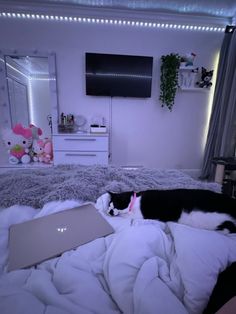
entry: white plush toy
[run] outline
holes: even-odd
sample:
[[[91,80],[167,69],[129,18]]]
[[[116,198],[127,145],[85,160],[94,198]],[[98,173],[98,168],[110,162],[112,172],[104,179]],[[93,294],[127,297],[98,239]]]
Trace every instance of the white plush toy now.
[[[33,139],[32,138],[32,130],[29,128],[24,128],[21,124],[17,124],[12,130],[3,130],[3,138],[4,142],[8,149],[9,155],[9,163],[14,164],[22,163],[26,164],[30,162],[31,160],[30,156],[29,154]]]
[[[43,162],[44,145],[44,141],[41,139],[37,139],[39,140],[34,140],[33,143],[32,147],[33,155],[33,161],[36,162]]]

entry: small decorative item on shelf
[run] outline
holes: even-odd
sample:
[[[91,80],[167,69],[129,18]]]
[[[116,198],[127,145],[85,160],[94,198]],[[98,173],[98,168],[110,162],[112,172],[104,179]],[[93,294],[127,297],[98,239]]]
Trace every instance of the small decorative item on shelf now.
[[[180,67],[184,67],[193,66],[195,57],[196,57],[196,54],[192,52],[190,53],[185,54],[187,55],[181,56],[180,63]]]
[[[107,131],[107,129],[105,125],[91,124],[90,127],[90,132],[93,133],[106,133]]]
[[[75,124],[77,128],[76,132],[79,133],[86,133],[88,128],[87,123],[87,118],[86,120],[85,116],[81,115],[76,115],[74,121],[75,119]]]
[[[63,111],[60,116],[60,124],[58,126],[58,132],[65,133],[72,133],[76,131],[75,129],[74,116],[75,115],[71,114],[64,115]]]
[[[90,132],[93,133],[106,133],[107,131],[106,123],[105,121],[105,117],[103,117],[99,115],[96,115],[92,117],[90,127]]]
[[[185,56],[185,62],[186,62],[185,66],[193,66],[195,57],[196,57],[196,54],[192,52],[191,53],[187,53]]]
[[[202,67],[201,78],[202,79],[198,82],[196,82],[196,85],[201,88],[210,88],[212,86],[212,82],[211,82],[213,75],[214,70],[207,71],[204,67]]]
[[[179,79],[180,77],[179,84],[180,88],[183,89],[189,89],[196,88],[196,81],[198,73],[198,68],[196,68],[188,70],[186,66],[186,69],[183,68],[181,69]]]
[[[178,88],[178,76],[180,64],[181,57],[177,54],[172,53],[168,55],[163,55],[161,58],[161,67],[160,88],[160,96],[159,98],[161,102],[161,106],[163,107],[166,105],[171,112],[174,104],[176,92]]]

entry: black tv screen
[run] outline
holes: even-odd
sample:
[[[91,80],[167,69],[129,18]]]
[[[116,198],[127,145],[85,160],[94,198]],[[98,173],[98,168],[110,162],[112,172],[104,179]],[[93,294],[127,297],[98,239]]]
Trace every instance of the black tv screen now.
[[[94,53],[86,53],[86,95],[101,96],[107,96],[138,97],[142,98],[151,97],[152,73],[153,61],[153,57],[142,56],[106,54]]]

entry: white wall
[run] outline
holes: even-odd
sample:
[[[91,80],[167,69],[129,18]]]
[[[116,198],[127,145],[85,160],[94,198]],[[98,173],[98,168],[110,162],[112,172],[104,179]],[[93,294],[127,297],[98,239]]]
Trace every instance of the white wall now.
[[[167,108],[161,108],[159,99],[160,56],[172,52],[182,54],[194,51],[197,55],[195,64],[210,69],[215,67],[214,63],[220,48],[224,33],[196,31],[157,29],[110,25],[84,24],[66,22],[27,20],[0,19],[0,40],[6,49],[34,49],[45,52],[55,51],[57,59],[57,72],[60,112],[86,115],[89,121],[95,115],[100,115],[105,117],[108,124],[112,124],[111,153],[111,163],[118,165],[141,165],[162,168],[201,169],[202,160],[211,103],[209,102],[210,92],[178,92],[173,110],[169,112]],[[113,98],[111,104],[111,99],[107,97],[94,97],[85,95],[85,52],[99,52],[123,54],[145,55],[154,57],[152,97],[148,99],[124,98]],[[112,105],[112,121],[109,121],[109,105]]]

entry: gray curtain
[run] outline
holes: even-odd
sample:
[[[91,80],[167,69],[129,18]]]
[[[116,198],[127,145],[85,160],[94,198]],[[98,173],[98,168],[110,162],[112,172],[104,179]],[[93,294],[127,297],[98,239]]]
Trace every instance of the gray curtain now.
[[[235,154],[236,130],[236,31],[234,26],[231,33],[226,30],[220,53],[220,56],[216,84],[212,110],[206,146],[204,155],[201,179],[207,179],[212,180],[214,176],[215,167],[212,162],[213,157],[233,157]]]

